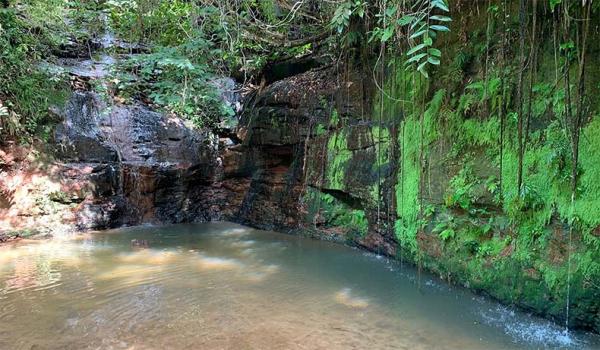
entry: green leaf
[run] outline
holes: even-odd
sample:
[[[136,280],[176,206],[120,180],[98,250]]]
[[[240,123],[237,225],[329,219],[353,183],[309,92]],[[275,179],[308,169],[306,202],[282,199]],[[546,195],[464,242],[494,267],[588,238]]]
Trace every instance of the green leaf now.
[[[434,65],[438,65],[440,64],[440,60],[437,58],[430,56],[427,61],[432,64]]]
[[[425,29],[412,34],[410,37],[410,39],[413,39],[418,37],[426,33],[428,31]]]
[[[426,53],[422,53],[417,55],[416,55],[410,58],[407,62],[408,63],[416,62],[418,61],[427,55]]]
[[[397,20],[397,24],[401,26],[404,26],[410,24],[415,18],[414,16],[406,15],[401,18]]]
[[[445,241],[451,238],[453,238],[455,237],[455,233],[453,229],[449,228],[446,229],[439,233],[439,237],[443,240]]]
[[[414,55],[413,54],[427,46],[427,45],[423,43],[414,47],[410,50],[407,53],[408,56]]]
[[[444,32],[449,32],[450,30],[446,26],[440,25],[432,25],[431,24],[430,29],[437,31]]]
[[[426,78],[428,78],[428,74],[426,70],[425,71],[426,64],[427,66],[427,61],[424,61],[418,66],[417,71],[418,71]]]
[[[425,23],[422,23],[423,19],[425,18],[426,14],[421,14],[416,18],[409,28],[410,30],[414,29],[417,25],[422,24],[422,26],[425,26]]]
[[[433,232],[440,232],[444,230],[448,225],[444,222],[439,222],[432,231]]]
[[[433,8],[437,8],[443,11],[448,12],[449,12],[449,9],[446,4],[443,0],[433,0],[431,1],[431,5]]]
[[[429,48],[427,52],[431,55],[433,56],[440,57],[441,57],[441,51],[439,49],[433,48]]]
[[[391,38],[394,32],[394,27],[392,26],[388,27],[387,27],[384,32],[381,39],[382,42],[385,42]]]
[[[357,10],[357,12],[356,12],[360,18],[363,18],[364,16],[364,9],[363,7],[359,7]]]
[[[439,21],[444,22],[450,22],[453,20],[450,17],[441,15],[433,15],[435,16],[431,16],[430,19]]]
[[[554,11],[556,7],[556,6],[562,3],[562,0],[550,0],[550,7],[552,12],[554,12]]]
[[[393,6],[386,9],[385,13],[387,17],[391,17],[395,14],[397,10],[397,6]]]

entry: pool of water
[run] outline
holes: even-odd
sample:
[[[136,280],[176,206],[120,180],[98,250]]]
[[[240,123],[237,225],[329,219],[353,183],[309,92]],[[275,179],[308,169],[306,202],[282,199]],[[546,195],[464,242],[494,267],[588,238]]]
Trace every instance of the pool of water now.
[[[95,234],[72,240],[29,243],[0,247],[0,349],[404,349],[509,349],[554,348],[592,349],[600,347],[599,337],[581,333],[565,334],[562,327],[500,305],[462,289],[450,286],[429,275],[423,274],[417,287],[416,271],[386,258],[335,244],[253,229],[229,223],[128,228]]]

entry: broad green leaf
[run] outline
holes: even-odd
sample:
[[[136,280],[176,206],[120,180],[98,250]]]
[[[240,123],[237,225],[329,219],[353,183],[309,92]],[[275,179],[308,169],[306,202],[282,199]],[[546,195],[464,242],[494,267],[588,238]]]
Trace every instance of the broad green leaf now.
[[[427,46],[427,45],[423,43],[414,47],[410,50],[407,53],[408,56],[414,55],[413,54]]]
[[[433,15],[435,16],[431,16],[430,19],[439,21],[444,22],[450,22],[453,20],[450,17],[441,15]]]
[[[432,25],[429,27],[433,30],[441,32],[449,32],[450,30],[446,26],[440,25]]]
[[[413,16],[406,15],[401,18],[397,20],[397,24],[401,26],[404,26],[410,24],[416,18]]]
[[[418,61],[427,55],[426,53],[422,53],[417,55],[416,55],[410,58],[407,62],[408,63],[416,62]]]
[[[418,37],[421,36],[427,32],[427,30],[425,29],[412,34],[410,37],[410,39],[413,39]]]
[[[432,7],[437,8],[443,11],[448,12],[449,12],[449,9],[443,0],[432,0],[431,5]]]
[[[394,32],[394,27],[392,26],[388,27],[387,27],[384,32],[381,39],[382,42],[385,42],[391,38]]]
[[[431,56],[429,56],[427,61],[432,64],[434,65],[438,65],[440,64],[440,60],[438,58]]]
[[[433,56],[440,57],[441,57],[441,51],[439,49],[433,48],[429,48],[428,51],[429,54]]]

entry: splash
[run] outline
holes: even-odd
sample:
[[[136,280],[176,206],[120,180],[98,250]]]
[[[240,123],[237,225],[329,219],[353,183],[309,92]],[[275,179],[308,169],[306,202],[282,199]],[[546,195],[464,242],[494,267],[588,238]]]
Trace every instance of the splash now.
[[[484,323],[503,329],[504,332],[518,342],[525,342],[536,345],[543,344],[547,347],[574,348],[582,345],[581,341],[575,338],[571,334],[552,322],[543,320],[530,316],[517,315],[514,310],[504,306],[498,306],[495,308],[481,311],[481,315],[483,319]]]

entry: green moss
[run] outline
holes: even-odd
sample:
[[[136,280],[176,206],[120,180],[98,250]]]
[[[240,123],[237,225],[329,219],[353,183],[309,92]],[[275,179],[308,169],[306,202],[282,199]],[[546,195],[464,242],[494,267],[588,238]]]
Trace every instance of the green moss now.
[[[458,36],[447,40],[448,57],[455,57],[455,62],[443,62],[429,82],[393,61],[386,68],[383,91],[374,91],[372,113],[368,118],[375,147],[375,155],[366,168],[374,179],[394,164],[397,177],[394,189],[396,203],[395,233],[401,252],[409,253],[406,257],[442,275],[475,289],[483,290],[501,300],[528,307],[540,313],[548,313],[560,319],[564,313],[567,289],[571,292],[572,317],[592,325],[599,323],[591,311],[600,309],[599,290],[596,281],[600,280],[600,215],[600,116],[587,119],[580,137],[579,178],[576,202],[571,202],[571,144],[564,126],[565,87],[555,81],[552,45],[542,45],[539,66],[532,94],[526,89],[524,99],[531,102],[531,122],[523,162],[523,187],[517,190],[518,155],[517,136],[518,108],[512,100],[517,69],[514,61],[490,65],[484,75],[485,36],[474,34],[466,34],[473,44],[465,46]],[[348,134],[336,132],[329,138],[327,168],[328,187],[360,192],[367,215],[386,190],[387,183],[380,181],[368,184],[367,193],[344,176],[357,155],[348,150]],[[368,148],[370,139],[352,140],[352,146]],[[586,78],[586,85],[598,86],[600,77],[596,74]],[[491,33],[490,42],[497,43],[499,33]],[[338,127],[339,117],[333,112],[332,121]],[[592,113],[596,115],[595,102],[589,101]],[[336,222],[350,227],[350,219]],[[503,141],[500,145],[502,113]],[[398,129],[397,139],[389,132]],[[337,220],[329,215],[328,223]],[[530,86],[526,75],[524,86]]]
[[[437,122],[442,104],[445,96],[445,89],[436,92],[423,113],[422,127],[419,113],[410,114],[402,123],[398,141],[401,149],[400,169],[396,189],[397,213],[398,219],[395,224],[395,232],[402,249],[406,249],[413,254],[418,253],[418,246],[416,238],[417,232],[421,224],[419,217],[420,208],[419,201],[419,191],[421,180],[421,166],[420,162],[421,144],[423,144],[423,156],[426,158],[430,145],[438,139]]]
[[[419,158],[418,150],[420,130],[418,122],[415,117],[411,117],[402,122],[399,144],[401,145],[401,155],[399,176],[396,188],[397,214],[398,218],[395,224],[395,232],[402,249],[407,248],[411,253],[415,254],[418,250],[416,239],[418,224],[419,202],[418,203],[420,181]]]
[[[489,79],[476,81],[461,90],[437,90],[430,99],[423,114],[423,131],[420,124],[421,86],[409,87],[410,77],[403,73],[391,77],[385,84],[386,93],[404,102],[384,100],[383,104],[375,103],[374,115],[397,116],[400,124],[398,139],[400,154],[397,182],[395,188],[397,207],[395,231],[401,251],[408,252],[413,261],[419,260],[429,269],[476,289],[484,290],[501,300],[527,306],[538,312],[560,316],[564,314],[567,290],[570,289],[572,305],[576,305],[571,317],[597,322],[588,311],[599,308],[597,281],[600,277],[600,239],[597,235],[600,219],[600,116],[593,117],[581,132],[577,198],[572,206],[570,180],[572,162],[570,141],[562,123],[564,119],[564,90],[542,82],[533,86],[531,127],[523,162],[524,184],[521,191],[517,190],[518,156],[516,134],[517,115],[509,109],[505,118],[503,154],[500,154],[500,108],[503,96],[498,73],[491,70]],[[419,187],[430,179],[429,169],[436,166],[451,170],[447,184],[438,184],[447,189],[446,208],[428,198],[423,204],[435,214],[420,218]],[[433,233],[439,241],[439,248],[428,239],[422,247],[416,236],[422,226],[426,235]],[[439,145],[446,145],[442,157],[431,157],[431,150]],[[421,180],[420,148],[422,143],[425,167]],[[481,195],[488,195],[483,208],[480,202]],[[572,243],[567,239],[572,224]],[[487,106],[483,101],[484,90],[488,100]],[[511,90],[511,78],[506,89]],[[442,164],[430,164],[437,160]]]
[[[352,157],[352,151],[349,150],[347,146],[347,140],[345,132],[341,131],[333,134],[329,138],[327,146],[327,160],[325,177],[327,180],[327,187],[331,189],[341,190],[345,188],[344,180],[347,169],[347,163]]]

